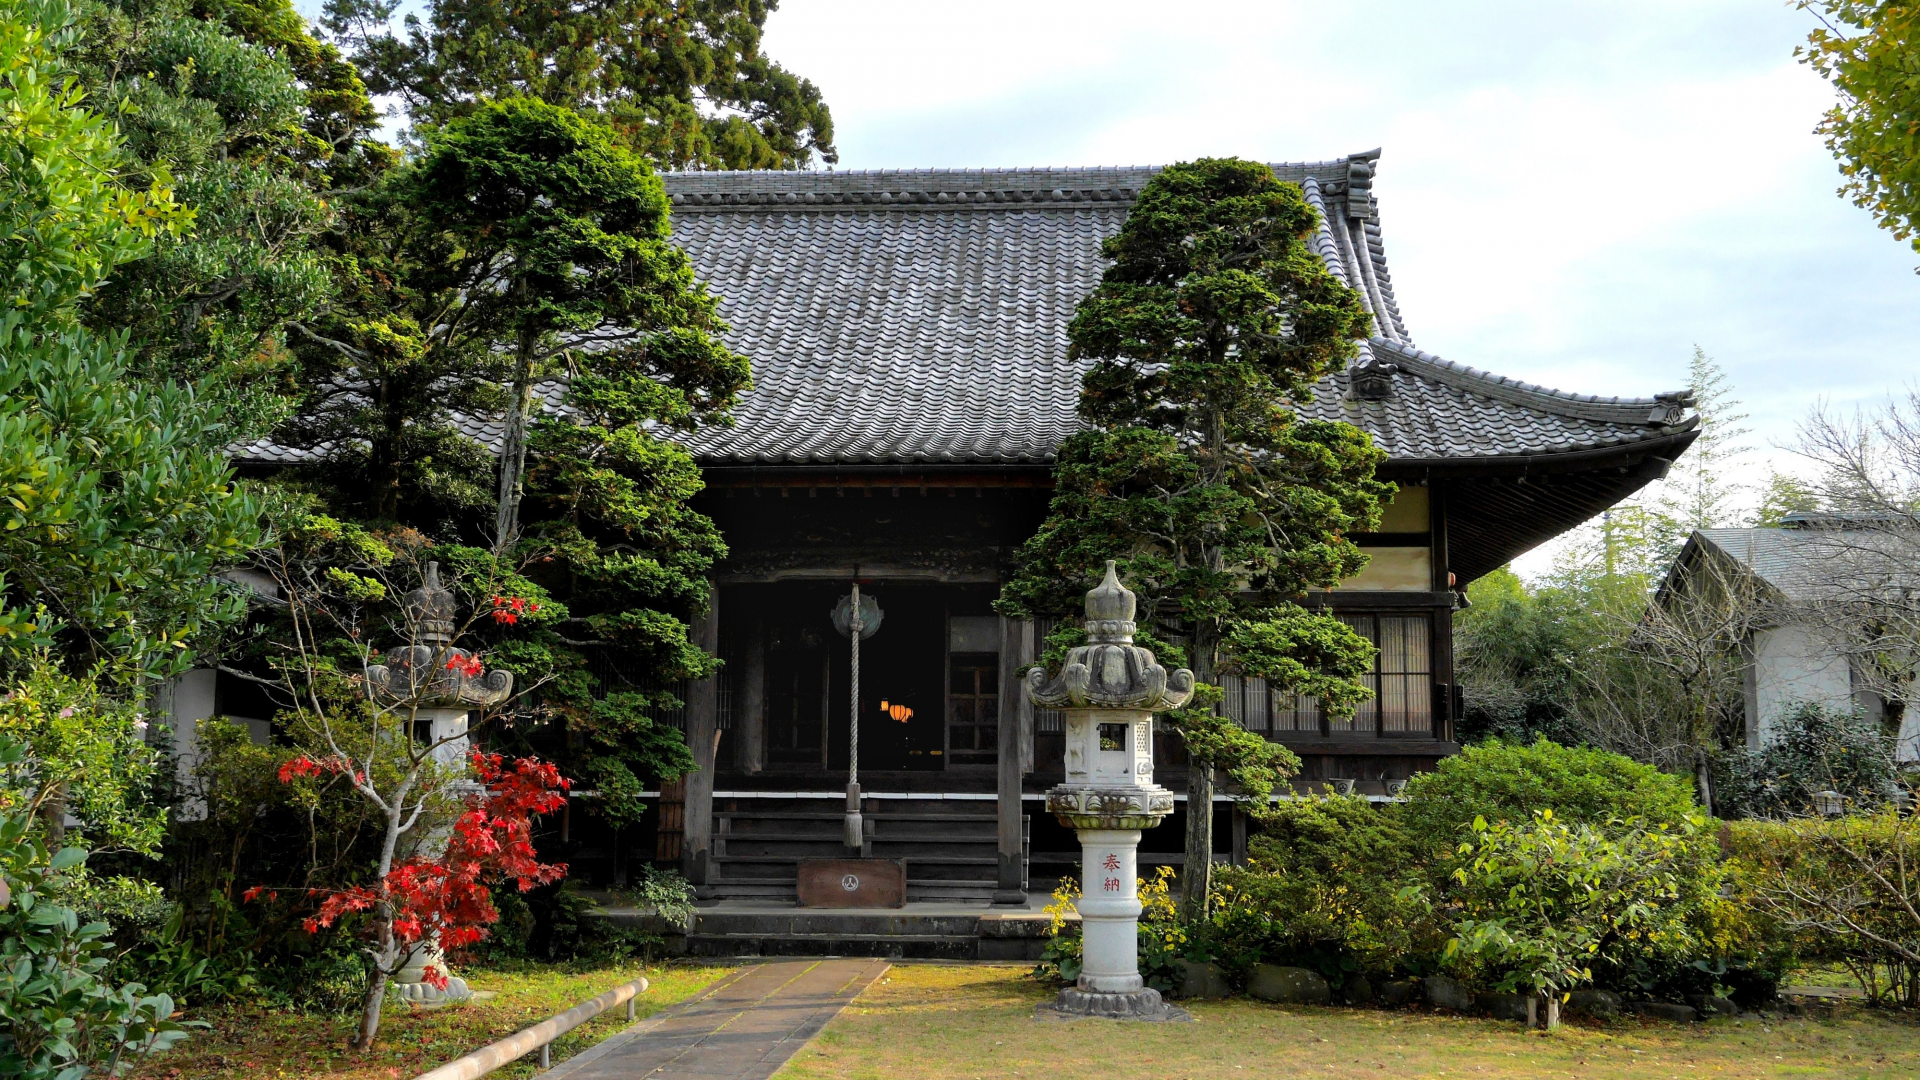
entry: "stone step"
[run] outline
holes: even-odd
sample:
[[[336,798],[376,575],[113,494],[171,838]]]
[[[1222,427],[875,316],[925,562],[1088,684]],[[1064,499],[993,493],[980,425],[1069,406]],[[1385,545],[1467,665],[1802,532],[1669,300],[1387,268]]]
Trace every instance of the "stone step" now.
[[[812,843],[831,842],[837,845],[842,844],[844,834],[840,832],[826,833],[755,831],[717,832],[713,839],[731,844],[743,842],[760,843]],[[997,835],[977,836],[932,834],[925,836],[903,835],[869,830],[867,834],[875,843],[908,844],[920,843],[967,844],[998,844]]]
[[[884,909],[868,911],[828,910],[794,908],[777,912],[732,912],[721,910],[698,910],[695,915],[694,932],[698,934],[777,936],[861,935],[976,936],[982,921],[978,914],[948,915],[907,914],[897,910]]]
[[[894,846],[876,842],[872,846],[872,857],[883,859],[904,859],[908,861],[910,871],[929,865],[953,866],[958,865],[981,866],[998,866],[998,855],[956,855],[937,850],[924,852],[899,850]],[[729,850],[727,854],[713,856],[711,861],[716,864],[797,864],[799,859],[816,857],[833,858],[844,857],[845,848],[830,852],[736,852]]]
[[[808,909],[791,906],[791,885],[767,886],[785,895],[697,909],[690,926],[665,926],[657,915],[629,909],[610,911],[600,917],[668,937],[670,950],[705,957],[736,956],[860,956],[1029,962],[1038,959],[1046,944],[1052,918],[1033,909],[996,909],[985,904],[964,909]]]
[[[971,960],[979,958],[980,939],[972,937],[933,935],[816,935],[794,936],[720,935],[693,934],[687,938],[688,956],[704,957],[841,956],[934,960]]]
[[[752,810],[715,810],[715,818],[730,818],[736,821],[814,821],[837,823],[844,819],[845,809],[813,811],[762,809],[757,808]],[[873,820],[903,822],[933,822],[945,824],[959,822],[998,823],[997,813],[951,812],[895,812],[865,809],[862,817]]]

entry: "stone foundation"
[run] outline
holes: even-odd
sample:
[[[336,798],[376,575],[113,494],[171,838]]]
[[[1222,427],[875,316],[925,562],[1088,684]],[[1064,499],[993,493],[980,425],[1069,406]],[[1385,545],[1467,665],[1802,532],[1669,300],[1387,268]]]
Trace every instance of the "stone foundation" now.
[[[1055,1001],[1038,1007],[1040,1016],[1057,1019],[1094,1018],[1149,1021],[1188,1021],[1193,1018],[1185,1010],[1165,1003],[1157,990],[1146,988],[1128,992],[1091,992],[1076,988],[1061,989]]]

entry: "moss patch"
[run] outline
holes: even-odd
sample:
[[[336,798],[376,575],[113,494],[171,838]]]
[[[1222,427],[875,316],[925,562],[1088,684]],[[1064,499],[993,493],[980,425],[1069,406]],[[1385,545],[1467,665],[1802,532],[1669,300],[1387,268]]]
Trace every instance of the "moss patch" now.
[[[778,1080],[967,1080],[990,1078],[1153,1080],[1252,1078],[1469,1078],[1473,1080],[1731,1078],[1819,1077],[1856,1078],[1920,1075],[1920,1028],[1882,1014],[1856,1013],[1835,1021],[1735,1022],[1690,1025],[1632,1022],[1610,1027],[1569,1025],[1553,1035],[1524,1032],[1517,1024],[1407,1012],[1282,1007],[1244,1000],[1186,1003],[1197,1022],[1119,1025],[1109,1021],[1046,1022],[1033,1020],[1033,1007],[1052,995],[1014,967],[898,965],[850,1006],[778,1074]]]
[[[494,990],[496,997],[433,1011],[390,1004],[374,1050],[355,1055],[346,1045],[355,1018],[279,1012],[244,1006],[189,1013],[190,1018],[212,1022],[212,1031],[198,1032],[174,1049],[144,1062],[132,1076],[145,1080],[406,1080],[644,974],[652,985],[638,1000],[637,1013],[643,1017],[684,999],[732,969],[724,967],[627,963],[595,966],[515,964],[488,968],[463,967],[459,972],[475,990]],[[553,1057],[556,1064],[625,1027],[625,1009],[611,1010],[554,1043]],[[536,1074],[534,1055],[489,1075],[504,1080],[519,1080]]]

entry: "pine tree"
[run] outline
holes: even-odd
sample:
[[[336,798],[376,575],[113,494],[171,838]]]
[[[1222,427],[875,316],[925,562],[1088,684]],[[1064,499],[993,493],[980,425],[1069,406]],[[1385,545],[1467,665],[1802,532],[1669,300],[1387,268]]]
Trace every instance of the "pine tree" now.
[[[1201,685],[1194,706],[1172,716],[1189,754],[1188,807],[1211,807],[1214,766],[1224,767],[1246,795],[1258,799],[1299,765],[1293,755],[1216,713],[1219,673],[1265,677],[1276,690],[1317,697],[1333,710],[1353,707],[1366,693],[1358,680],[1372,662],[1371,646],[1332,615],[1302,606],[1303,595],[1357,573],[1366,558],[1347,536],[1376,526],[1380,502],[1394,490],[1372,475],[1383,456],[1365,432],[1345,423],[1301,420],[1293,408],[1310,400],[1314,383],[1352,358],[1370,323],[1358,296],[1333,276],[1308,245],[1319,220],[1297,185],[1279,183],[1266,165],[1234,159],[1207,159],[1165,168],[1146,185],[1121,231],[1102,245],[1111,265],[1069,325],[1070,356],[1094,361],[1083,382],[1079,412],[1090,428],[1060,447],[1049,518],[1019,553],[1019,569],[998,603],[1004,614],[1070,616],[1105,560],[1114,559],[1140,598],[1142,627],[1178,634]],[[1212,815],[1190,812],[1183,894],[1188,912],[1204,911],[1211,877]]]
[[[634,150],[667,168],[788,169],[837,161],[830,113],[814,83],[791,74],[759,52],[763,27],[778,0],[622,0],[597,4],[528,5],[492,0],[431,0],[423,20],[409,15],[405,36],[393,34],[389,22],[400,6],[395,0],[328,0],[326,26],[349,45],[376,93],[399,95],[415,120],[435,124],[472,112],[488,100],[522,95],[596,116],[618,130]]]

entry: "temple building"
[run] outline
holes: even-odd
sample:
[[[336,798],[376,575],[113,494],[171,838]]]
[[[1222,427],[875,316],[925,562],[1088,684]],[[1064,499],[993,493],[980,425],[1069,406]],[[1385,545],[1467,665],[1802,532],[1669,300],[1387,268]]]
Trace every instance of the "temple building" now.
[[[1018,677],[1049,628],[992,612],[1015,551],[1045,518],[1054,448],[1074,429],[1082,364],[1067,360],[1067,323],[1103,271],[1100,242],[1118,230],[1153,168],[669,173],[674,235],[721,304],[729,345],[752,360],[754,381],[729,428],[707,428],[689,441],[708,483],[696,506],[717,521],[731,550],[694,638],[727,661],[720,677],[685,687],[681,725],[704,768],[663,790],[650,834],[619,840],[633,856],[680,864],[706,897],[792,900],[800,858],[840,855],[853,714],[859,717],[859,779],[866,793],[866,854],[906,860],[908,900],[1005,898],[1048,886],[1079,858],[1074,835],[1043,813],[1043,792],[1063,775],[1062,718],[1024,703]],[[1358,538],[1372,559],[1363,573],[1309,602],[1326,606],[1380,646],[1371,701],[1341,717],[1247,679],[1225,678],[1228,712],[1245,727],[1294,749],[1305,765],[1296,788],[1332,786],[1386,799],[1404,779],[1457,749],[1451,618],[1466,584],[1623,499],[1663,473],[1697,435],[1687,394],[1604,398],[1558,392],[1458,365],[1416,348],[1395,301],[1372,188],[1378,151],[1328,161],[1274,165],[1278,178],[1299,184],[1323,219],[1314,246],[1329,268],[1363,297],[1374,327],[1352,367],[1325,380],[1301,413],[1363,427],[1390,457],[1380,474],[1401,486],[1377,533]],[[880,627],[862,642],[858,701],[851,701],[850,643],[830,614],[855,581],[878,603]],[[1142,866],[1180,864],[1185,802],[1140,844]],[[1215,808],[1219,858],[1244,851],[1244,821],[1224,794]],[[1156,736],[1159,783],[1183,791],[1185,761],[1176,736]],[[254,714],[220,704],[208,671],[182,682],[198,713]],[[590,877],[604,877],[606,852],[578,851],[570,860]],[[237,457],[270,466],[296,457],[260,443]],[[497,447],[500,427],[480,420],[470,434]]]
[[[1067,360],[1067,322],[1102,273],[1101,241],[1118,230],[1153,168],[669,174],[675,236],[722,304],[730,345],[752,358],[755,382],[730,429],[710,428],[691,442],[709,485],[699,505],[720,524],[732,553],[718,572],[714,611],[695,631],[728,662],[722,677],[687,692],[686,734],[714,764],[665,794],[660,855],[675,853],[706,895],[791,897],[797,858],[838,852],[851,719],[849,645],[828,612],[857,578],[883,611],[882,627],[862,643],[859,750],[871,855],[906,858],[910,898],[983,897],[1058,877],[1078,856],[1071,834],[1037,811],[1063,766],[1060,717],[1024,705],[1016,677],[1047,628],[996,616],[991,608],[1017,547],[1044,519],[1054,447],[1074,429],[1081,364]],[[1364,572],[1311,602],[1324,604],[1379,645],[1373,700],[1346,718],[1248,680],[1227,678],[1227,710],[1244,726],[1292,748],[1305,763],[1301,786],[1335,785],[1378,796],[1456,748],[1451,616],[1467,583],[1608,507],[1662,475],[1696,435],[1687,394],[1608,399],[1563,393],[1456,365],[1415,347],[1395,301],[1372,190],[1377,151],[1326,162],[1274,165],[1280,179],[1299,183],[1324,219],[1314,245],[1330,269],[1364,297],[1375,327],[1351,369],[1325,380],[1303,414],[1358,424],[1390,455],[1381,475],[1402,487],[1377,533],[1359,539],[1372,558]],[[1173,824],[1147,833],[1141,863],[1180,863],[1182,807]],[[1178,792],[1184,783],[1178,738],[1159,736],[1160,781]],[[1231,857],[1245,834],[1222,796],[1219,856]]]

